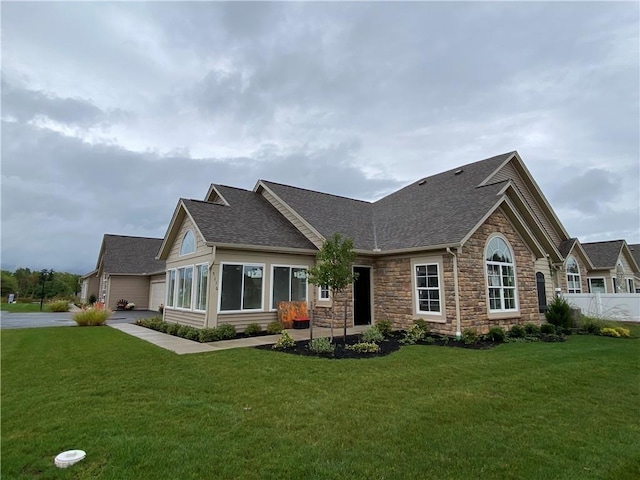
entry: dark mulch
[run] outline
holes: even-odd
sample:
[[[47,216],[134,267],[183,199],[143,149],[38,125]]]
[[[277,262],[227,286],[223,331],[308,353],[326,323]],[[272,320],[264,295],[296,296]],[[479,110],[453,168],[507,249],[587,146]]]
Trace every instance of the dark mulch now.
[[[338,359],[353,358],[351,359],[371,358],[385,356],[400,349],[403,344],[399,341],[403,338],[404,332],[394,332],[391,337],[386,339],[379,344],[380,349],[379,353],[359,353],[344,347],[360,342],[360,335],[347,335],[345,344],[343,336],[336,336],[333,341],[335,348],[333,353],[316,354],[308,349],[309,340],[297,341],[295,347],[281,352],[294,355]],[[431,335],[424,340],[416,343],[416,345],[428,345],[483,350],[488,350],[501,343],[480,338],[476,343],[466,344],[461,340],[457,340],[453,337]],[[565,336],[548,335],[540,335],[516,340],[524,342],[532,341],[557,342],[565,341]],[[261,345],[253,348],[263,350],[272,350],[273,345]]]

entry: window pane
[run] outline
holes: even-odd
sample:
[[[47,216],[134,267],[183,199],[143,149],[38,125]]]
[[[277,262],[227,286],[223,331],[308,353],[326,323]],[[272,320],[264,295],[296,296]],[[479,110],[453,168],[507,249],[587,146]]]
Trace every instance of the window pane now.
[[[289,281],[290,269],[287,267],[274,267],[272,280],[273,284],[272,288],[273,292],[272,308],[276,309],[280,301],[289,301]]]
[[[263,266],[244,265],[244,280],[243,303],[243,309],[258,309],[262,308],[262,290]]]
[[[199,310],[206,310],[206,296],[208,280],[208,265],[198,265],[197,270],[196,277],[197,281],[196,308]]]
[[[166,302],[167,306],[174,306],[175,281],[175,277],[176,273],[174,269],[168,272],[168,282],[167,297]]]
[[[182,288],[182,294],[180,307],[185,308],[191,308],[192,285],[193,281],[193,267],[187,267],[183,269],[183,281],[181,282]]]
[[[188,254],[195,252],[195,240],[193,232],[189,229],[184,236],[182,241],[179,254],[180,256]]]
[[[426,274],[426,267],[424,266],[416,266],[416,275],[419,276],[425,276]]]
[[[243,267],[240,265],[223,265],[221,295],[221,311],[241,310],[242,303],[242,271]]]
[[[431,276],[435,275],[436,277],[438,273],[437,270],[437,265],[433,264],[434,265],[428,265],[427,268],[427,274]]]
[[[439,301],[430,301],[429,303],[430,307],[430,311],[435,312],[440,312],[440,306]]]
[[[305,301],[307,293],[307,280],[306,269],[302,268],[292,268],[291,289],[291,301]]]

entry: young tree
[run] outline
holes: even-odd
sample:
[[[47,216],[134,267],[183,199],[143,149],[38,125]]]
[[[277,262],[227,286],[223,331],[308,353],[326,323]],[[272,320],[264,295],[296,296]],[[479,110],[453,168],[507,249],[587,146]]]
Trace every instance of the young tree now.
[[[348,238],[342,239],[340,234],[336,233],[329,239],[325,240],[324,244],[317,254],[317,264],[309,269],[309,283],[318,286],[327,286],[331,291],[335,302],[336,294],[341,292],[358,277],[353,273],[352,266],[356,256],[353,250],[353,241]],[[347,298],[345,294],[344,303],[344,338],[346,342],[347,306]],[[331,340],[333,340],[333,318],[331,324]]]

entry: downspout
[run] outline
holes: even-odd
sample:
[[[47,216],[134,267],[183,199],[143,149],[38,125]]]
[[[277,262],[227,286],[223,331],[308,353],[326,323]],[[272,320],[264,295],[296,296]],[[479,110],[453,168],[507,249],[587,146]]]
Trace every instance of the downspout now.
[[[215,246],[211,246],[211,260],[209,264],[208,270],[208,282],[206,296],[205,319],[204,326],[205,324],[205,328],[209,328],[213,327],[209,324],[210,317],[211,305],[210,301],[212,296],[211,293],[214,284],[216,283],[212,281],[214,276],[214,267],[216,248]]]
[[[454,287],[454,292],[456,312],[456,338],[459,339],[461,338],[461,331],[460,308],[459,295],[458,272],[457,256],[448,246],[446,249],[447,253],[451,254],[453,258]]]

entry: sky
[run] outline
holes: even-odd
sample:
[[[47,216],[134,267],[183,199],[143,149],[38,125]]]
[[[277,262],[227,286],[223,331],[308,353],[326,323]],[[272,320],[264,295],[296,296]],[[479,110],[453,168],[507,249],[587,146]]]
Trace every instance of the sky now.
[[[259,178],[372,202],[417,179],[516,149],[569,233],[584,242],[624,238],[629,243],[640,243],[640,5],[636,2],[535,3],[509,2],[208,3],[2,2],[1,158],[1,268],[46,268],[84,274],[94,269],[103,233],[163,238],[179,198],[203,199],[211,182],[252,189]]]

